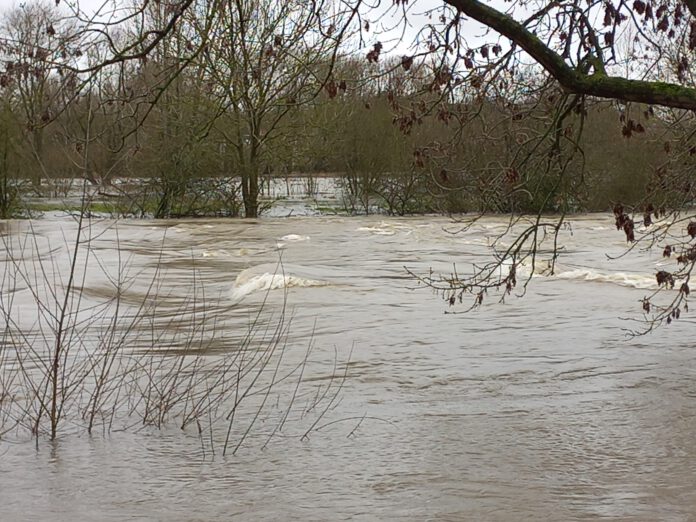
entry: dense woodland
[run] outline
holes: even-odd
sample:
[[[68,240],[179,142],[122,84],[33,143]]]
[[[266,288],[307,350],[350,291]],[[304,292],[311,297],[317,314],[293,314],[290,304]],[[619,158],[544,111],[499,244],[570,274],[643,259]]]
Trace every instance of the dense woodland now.
[[[501,88],[484,90],[472,80],[445,90],[452,73],[442,80],[442,63],[433,57],[388,56],[379,45],[360,50],[311,35],[312,17],[292,2],[285,10],[265,1],[246,1],[224,11],[204,30],[192,16],[150,53],[116,68],[102,67],[87,74],[74,71],[100,59],[100,50],[72,43],[78,21],[53,4],[32,3],[3,12],[0,138],[0,214],[5,217],[27,214],[23,199],[37,195],[61,197],[85,181],[88,189],[109,198],[111,211],[131,216],[149,216],[256,215],[265,209],[260,197],[270,177],[338,176],[346,211],[403,214],[429,212],[573,212],[611,209],[615,203],[638,204],[667,160],[665,144],[679,139],[673,128],[680,115],[643,106],[607,102],[578,105],[558,104],[569,95],[542,78],[528,79],[535,69],[519,69]],[[572,142],[573,153],[562,169],[549,169],[547,150],[568,148]],[[141,23],[156,26],[168,7],[165,3],[151,4]],[[206,30],[211,42],[191,59],[184,55]],[[255,24],[244,21],[245,8]],[[549,121],[559,127],[549,134]],[[560,144],[559,134],[572,138]],[[144,32],[137,24],[128,30]]]

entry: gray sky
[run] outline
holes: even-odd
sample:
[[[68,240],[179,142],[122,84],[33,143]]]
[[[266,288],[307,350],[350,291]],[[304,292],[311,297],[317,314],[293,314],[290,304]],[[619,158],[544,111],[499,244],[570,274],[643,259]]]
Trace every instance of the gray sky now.
[[[405,24],[402,8],[394,6],[392,0],[381,0],[379,9],[364,9],[364,17],[371,22],[371,30],[363,35],[368,46],[378,39],[385,43],[385,53],[394,48],[402,51],[412,44],[418,34],[425,25],[430,22],[437,22],[437,16],[430,20],[422,14],[434,8],[442,7],[444,3],[440,0],[410,0],[406,7],[408,13]],[[78,6],[82,11],[90,14],[101,8],[106,12],[121,3],[121,0],[61,0],[61,4],[66,5]],[[480,24],[472,22],[465,23],[464,27],[467,39],[471,38],[477,40],[477,36],[483,35],[484,31]],[[28,4],[43,0],[0,0],[0,11],[4,11],[22,4]],[[506,4],[503,0],[490,1],[492,6],[504,9]],[[368,4],[372,4],[377,0],[368,0]]]
[[[378,40],[384,44],[383,56],[398,56],[414,52],[414,45],[420,33],[422,44],[424,35],[423,28],[429,23],[439,24],[439,15],[444,4],[443,0],[410,0],[405,7],[395,6],[393,0],[365,0],[367,5],[373,5],[379,1],[379,7],[370,9],[366,6],[363,11],[364,20],[369,20],[371,29],[367,32],[363,31],[362,36],[365,48],[369,48]],[[122,0],[60,0],[63,8],[78,6],[83,13],[91,14],[100,9],[106,14],[120,4],[126,3]],[[484,27],[474,21],[463,21],[462,32],[468,46],[475,47],[483,43],[486,32]],[[0,0],[0,12],[8,10],[19,5],[51,0]],[[494,7],[505,9],[510,6],[503,0],[493,0],[487,3]],[[485,37],[485,41],[494,42],[498,35],[490,34]],[[406,8],[406,17],[403,16]],[[432,15],[428,16],[429,11]]]

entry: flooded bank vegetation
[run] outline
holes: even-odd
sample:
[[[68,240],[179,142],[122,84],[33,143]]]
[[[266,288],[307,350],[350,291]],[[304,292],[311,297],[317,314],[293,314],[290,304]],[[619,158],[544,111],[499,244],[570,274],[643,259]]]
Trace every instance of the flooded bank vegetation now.
[[[78,217],[73,230],[62,239],[44,237],[32,228],[1,236],[4,251],[0,308],[2,331],[0,342],[0,441],[55,439],[63,435],[176,427],[199,438],[204,453],[233,454],[246,443],[260,448],[288,436],[306,439],[328,422],[336,421],[334,413],[349,363],[335,352],[334,359],[325,361],[329,371],[319,376],[305,369],[314,345],[311,337],[300,345],[289,340],[291,317],[286,316],[285,303],[273,314],[262,306],[249,309],[247,329],[229,327],[231,305],[224,296],[212,297],[206,293],[206,283],[192,261],[187,269],[169,270],[163,256],[151,269],[134,271],[131,259],[111,253],[120,252],[118,224],[96,224]],[[170,276],[183,279],[176,289],[165,286]],[[29,300],[14,298],[29,293]]]

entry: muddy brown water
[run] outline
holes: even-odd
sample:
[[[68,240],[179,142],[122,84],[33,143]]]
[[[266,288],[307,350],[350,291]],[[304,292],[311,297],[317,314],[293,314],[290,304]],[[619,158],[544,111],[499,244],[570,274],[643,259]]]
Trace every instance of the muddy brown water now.
[[[448,272],[454,260],[461,266],[486,259],[492,237],[504,226],[503,220],[484,220],[466,232],[452,235],[453,224],[445,218],[321,217],[245,221],[95,222],[95,247],[107,265],[116,266],[117,248],[134,274],[154,275],[156,264],[162,265],[162,299],[174,308],[185,299],[193,265],[226,329],[243,329],[258,306],[278,315],[284,304],[292,318],[287,344],[301,359],[311,336],[314,347],[307,368],[307,382],[323,382],[331,373],[334,358],[351,361],[340,396],[321,423],[328,426],[304,439],[290,426],[263,449],[253,437],[233,456],[212,455],[196,434],[168,425],[163,429],[128,429],[90,435],[74,427],[53,442],[0,441],[0,520],[663,520],[692,520],[696,511],[696,356],[691,315],[649,336],[626,338],[625,329],[641,325],[621,318],[640,318],[640,299],[652,290],[654,269],[664,263],[659,253],[641,252],[613,262],[604,254],[619,254],[626,245],[608,215],[577,216],[562,237],[566,248],[557,277],[534,276],[525,297],[463,315],[446,315],[443,301],[408,278],[404,266],[425,274],[430,267]],[[71,218],[58,218],[10,227],[2,233],[39,237],[47,256],[67,256],[63,239],[75,228]],[[109,285],[94,271],[82,288],[86,301],[109,293]],[[136,303],[145,290],[135,284],[124,296]],[[13,293],[20,305],[25,291],[20,288]]]

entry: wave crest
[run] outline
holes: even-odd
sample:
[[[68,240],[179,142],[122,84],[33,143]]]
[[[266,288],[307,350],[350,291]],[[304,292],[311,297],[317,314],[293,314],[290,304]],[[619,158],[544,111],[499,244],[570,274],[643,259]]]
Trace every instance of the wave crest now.
[[[329,282],[307,278],[285,273],[261,271],[259,267],[252,267],[241,272],[238,276],[231,290],[231,297],[233,301],[237,302],[254,293],[279,289],[297,287],[313,287],[328,286]]]
[[[559,279],[574,280],[581,280],[595,282],[604,282],[616,284],[622,286],[631,287],[641,289],[657,289],[657,283],[654,276],[618,272],[612,273],[603,273],[588,269],[576,269],[572,270],[557,272],[554,277]]]

